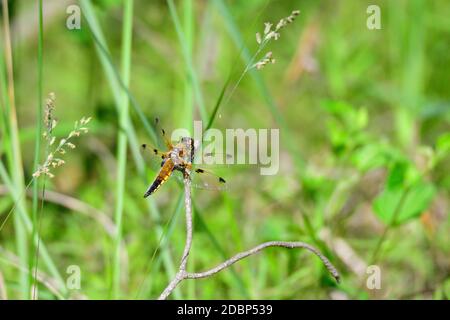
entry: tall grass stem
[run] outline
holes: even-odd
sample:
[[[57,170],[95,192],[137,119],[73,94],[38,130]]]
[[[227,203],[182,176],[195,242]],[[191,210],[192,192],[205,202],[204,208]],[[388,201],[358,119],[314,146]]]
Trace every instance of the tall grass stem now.
[[[126,176],[127,154],[127,136],[125,130],[118,130],[118,148],[117,155],[118,163],[117,168],[116,191],[115,218],[116,230],[113,268],[112,291],[112,296],[115,300],[120,298],[121,272],[121,256],[122,230],[122,226],[124,199]],[[122,73],[122,78],[125,86],[129,86],[130,80],[131,51],[132,45],[133,7],[133,0],[126,0],[124,4],[122,39],[122,59],[121,63]],[[129,108],[129,99],[127,94],[124,90],[122,94],[121,104],[119,108],[119,120],[121,129],[127,127],[129,120],[128,110]]]

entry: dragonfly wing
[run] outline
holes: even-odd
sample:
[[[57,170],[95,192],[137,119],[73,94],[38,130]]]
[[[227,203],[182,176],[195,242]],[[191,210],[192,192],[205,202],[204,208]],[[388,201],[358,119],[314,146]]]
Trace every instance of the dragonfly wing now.
[[[221,191],[229,189],[229,183],[222,177],[208,170],[201,168],[194,168],[190,174],[191,184],[192,188],[200,189],[213,190],[221,190]],[[178,181],[183,182],[184,178],[183,173],[179,171],[177,171],[172,174]]]
[[[215,152],[204,152],[201,154],[196,154],[194,163],[198,165],[213,165],[214,167],[221,166],[228,166],[229,161],[233,158],[232,157],[231,155],[227,153]]]
[[[159,171],[163,164],[163,161],[166,157],[166,153],[161,151],[152,145],[150,144],[142,144],[141,147],[141,153],[146,163],[152,170],[153,171]]]
[[[211,171],[201,168],[195,168],[193,172],[191,173],[191,177],[192,185],[196,188],[212,190],[227,190],[229,187],[229,183],[222,177],[218,175]]]
[[[169,149],[172,149],[173,146],[172,143],[168,137],[167,138],[166,132],[161,126],[159,118],[155,118],[155,128],[157,132],[158,138],[158,140],[162,140],[163,144]]]
[[[164,149],[172,151],[173,145],[169,138],[167,137],[166,132],[161,126],[160,123],[159,118],[155,118],[154,122],[154,126],[156,133],[156,145],[149,143],[145,143],[141,145],[141,152],[144,158],[144,159],[153,171],[158,170],[162,167],[162,162],[166,157],[167,153],[160,150]]]

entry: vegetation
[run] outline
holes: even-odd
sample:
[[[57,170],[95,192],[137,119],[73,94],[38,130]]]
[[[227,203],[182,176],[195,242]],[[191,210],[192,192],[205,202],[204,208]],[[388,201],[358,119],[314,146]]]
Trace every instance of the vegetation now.
[[[268,241],[302,241],[318,249],[339,271],[341,282],[337,284],[319,259],[305,250],[267,249],[244,259],[209,278],[182,281],[171,293],[171,299],[448,299],[450,292],[450,133],[449,59],[450,45],[450,3],[443,1],[408,0],[398,1],[276,1],[176,0],[159,1],[79,0],[73,12],[72,1],[55,0],[13,1],[2,0],[0,50],[0,299],[156,299],[176,276],[185,245],[184,195],[182,185],[172,179],[147,199],[142,196],[156,174],[139,148],[143,142],[157,144],[159,134],[152,122],[157,116],[167,132],[182,127],[193,133],[193,120],[202,120],[204,128],[278,128],[280,132],[280,169],[277,175],[263,176],[252,166],[230,166],[218,169],[230,185],[226,191],[192,190],[193,240],[186,268],[192,273],[208,270],[238,253]],[[381,29],[370,30],[367,25],[369,4],[380,5]],[[80,28],[69,29],[66,22],[77,14],[80,8]],[[380,271],[382,287],[374,289],[372,279]]]

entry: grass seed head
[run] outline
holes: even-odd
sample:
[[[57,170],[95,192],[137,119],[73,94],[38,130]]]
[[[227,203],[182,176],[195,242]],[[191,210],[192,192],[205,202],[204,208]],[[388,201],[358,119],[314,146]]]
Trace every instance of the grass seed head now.
[[[54,175],[51,171],[50,173],[50,168],[56,168],[65,164],[65,161],[59,158],[54,158],[55,154],[65,155],[68,149],[75,149],[76,145],[69,140],[78,137],[82,134],[88,133],[88,129],[87,124],[91,121],[92,117],[83,117],[74,123],[74,129],[69,133],[67,137],[60,139],[58,144],[47,156],[44,164],[40,165],[36,171],[32,175],[34,179],[44,175],[53,179]],[[55,94],[50,93],[45,105],[44,116],[44,123],[46,130],[43,134],[44,139],[47,141],[49,148],[55,144],[56,138],[53,134],[53,130],[56,126],[58,122],[54,119],[53,114],[55,106]]]
[[[289,16],[281,19],[279,21],[275,27],[276,28],[272,30],[273,24],[269,22],[264,22],[264,36],[262,39],[260,32],[256,33],[256,41],[259,46],[259,50],[261,50],[265,44],[272,40],[272,39],[276,41],[280,38],[280,30],[286,26],[294,21],[296,17],[300,14],[300,10],[293,10]],[[273,64],[276,60],[272,56],[272,52],[268,52],[264,57],[252,65],[251,68],[255,68],[259,70],[263,68],[268,64]]]
[[[261,44],[262,40],[261,35],[258,31],[256,34],[256,40],[258,44]]]
[[[44,112],[44,123],[48,131],[49,127],[51,130],[53,126],[53,120],[52,122],[53,117],[53,113],[55,102],[55,94],[52,92],[51,92],[48,97],[46,101]]]

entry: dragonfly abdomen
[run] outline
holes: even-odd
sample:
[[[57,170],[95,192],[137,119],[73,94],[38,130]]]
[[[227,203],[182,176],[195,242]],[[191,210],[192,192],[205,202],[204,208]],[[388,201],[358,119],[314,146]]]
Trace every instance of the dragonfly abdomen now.
[[[158,190],[161,186],[163,184],[166,182],[172,173],[174,168],[174,164],[171,160],[167,160],[161,168],[158,175],[152,184],[144,194],[144,198],[148,197],[150,195]]]

